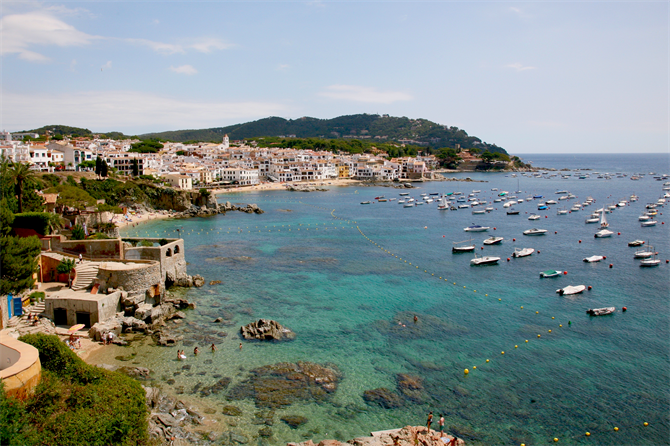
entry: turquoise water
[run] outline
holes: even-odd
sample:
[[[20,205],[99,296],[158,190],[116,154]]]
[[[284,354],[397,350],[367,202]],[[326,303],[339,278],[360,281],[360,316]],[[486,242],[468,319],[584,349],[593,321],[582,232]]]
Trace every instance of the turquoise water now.
[[[558,217],[556,204],[546,211],[537,211],[538,200],[517,205],[522,215],[508,217],[499,202],[489,215],[472,215],[470,210],[438,211],[435,204],[406,209],[395,202],[359,204],[376,196],[399,197],[396,188],[342,187],[319,193],[264,192],[221,195],[219,201],[257,203],[266,213],[259,215],[234,212],[212,218],[156,222],[127,230],[124,235],[175,236],[177,227],[185,240],[189,273],[224,283],[186,291],[185,296],[199,305],[178,329],[185,336],[187,353],[197,344],[203,350],[214,338],[219,351],[188,358],[191,371],[182,371],[183,362],[175,361],[176,349],[137,344],[129,349],[106,350],[105,355],[136,353],[135,362],[149,367],[167,390],[185,389],[181,397],[218,412],[207,416],[214,430],[241,432],[258,442],[257,410],[251,400],[227,402],[225,393],[201,398],[189,392],[197,383],[214,384],[216,375],[233,377],[233,385],[246,378],[250,369],[269,364],[304,360],[335,365],[343,375],[333,399],[325,403],[307,402],[277,410],[269,444],[328,438],[349,439],[377,430],[423,423],[429,410],[445,413],[447,430],[465,437],[469,444],[543,444],[558,438],[564,444],[668,444],[670,436],[669,337],[670,259],[669,222],[642,229],[637,219],[646,204],[659,198],[663,184],[648,175],[638,182],[627,179],[542,179],[473,173],[456,175],[486,181],[425,183],[410,193],[417,198],[420,193],[482,190],[478,196],[493,202],[493,187],[512,192],[520,187],[519,199],[533,193],[556,199],[556,189],[568,189],[583,202],[589,194],[598,202],[582,211]],[[398,372],[421,377],[425,391],[422,402],[406,401],[400,409],[385,409],[364,403],[363,391],[383,387],[395,391]],[[296,341],[279,344],[246,343],[240,351],[239,326],[262,317],[274,319],[298,333]],[[632,172],[669,171],[666,154],[619,160],[587,160],[594,170]],[[480,253],[503,257],[498,266],[470,267],[471,254],[451,254],[452,242],[471,238],[462,229],[472,223],[496,227],[494,232],[471,234]],[[612,239],[593,239],[597,225],[583,224],[589,212],[635,193],[641,199],[608,215]],[[663,263],[657,268],[640,268],[626,242],[640,238],[655,246]],[[594,289],[574,297],[559,297],[554,290],[581,283]],[[278,419],[285,414],[305,415],[309,422],[295,430]],[[590,318],[584,310],[606,306],[618,307],[613,316]],[[219,408],[228,403],[242,408],[242,418],[221,416]],[[533,256],[506,261],[516,247],[535,247]],[[505,236],[504,244],[480,249],[482,240],[491,235]],[[568,270],[566,277],[539,279],[539,272],[547,269]],[[560,160],[537,155],[535,165],[561,168]],[[523,237],[522,231],[534,227],[549,229],[547,236]],[[604,263],[587,264],[581,260],[589,255],[606,255]],[[221,315],[235,324],[224,328],[212,321]],[[526,212],[540,213],[542,220],[528,221]]]

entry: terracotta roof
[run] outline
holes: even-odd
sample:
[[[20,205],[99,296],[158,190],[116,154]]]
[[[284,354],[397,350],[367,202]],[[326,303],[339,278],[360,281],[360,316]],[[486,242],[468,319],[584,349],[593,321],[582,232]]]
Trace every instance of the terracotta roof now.
[[[45,204],[55,204],[59,195],[60,194],[43,194],[43,199],[44,197]]]

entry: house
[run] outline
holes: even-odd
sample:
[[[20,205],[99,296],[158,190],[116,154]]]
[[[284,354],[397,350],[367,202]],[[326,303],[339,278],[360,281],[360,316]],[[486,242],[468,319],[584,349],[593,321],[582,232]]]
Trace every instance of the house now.
[[[190,176],[177,173],[178,174],[169,174],[163,175],[163,178],[169,183],[171,187],[178,189],[185,190],[192,190],[193,188],[192,178]]]

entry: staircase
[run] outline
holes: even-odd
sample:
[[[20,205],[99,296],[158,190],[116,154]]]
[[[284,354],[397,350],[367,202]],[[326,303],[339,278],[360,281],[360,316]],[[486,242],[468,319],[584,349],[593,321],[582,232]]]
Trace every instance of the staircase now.
[[[93,282],[96,278],[98,273],[99,263],[95,262],[84,262],[75,267],[76,275],[75,280],[72,286],[72,290],[76,291],[85,289],[91,286]]]

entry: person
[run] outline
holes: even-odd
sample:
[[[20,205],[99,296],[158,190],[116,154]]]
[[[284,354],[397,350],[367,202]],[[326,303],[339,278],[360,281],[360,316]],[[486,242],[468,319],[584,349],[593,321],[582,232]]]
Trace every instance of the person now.
[[[427,424],[426,422],[428,433],[430,433],[431,424],[433,419],[433,414],[431,410],[428,415]]]
[[[242,350],[242,343],[239,344],[239,349]]]
[[[443,436],[444,422],[445,422],[444,415],[442,414],[440,414],[440,418],[438,424],[439,424],[439,428],[440,436],[441,438]]]
[[[447,446],[456,446],[457,444],[457,440],[456,436],[453,436],[449,443],[448,442]]]
[[[211,351],[213,352],[217,351],[215,350],[217,349],[215,344],[213,342],[211,346]]]
[[[83,257],[81,253],[79,253],[79,263],[82,263],[83,261]]]
[[[111,330],[107,335],[108,340],[108,344],[113,344],[114,334]]]
[[[197,355],[199,352],[199,348],[196,346],[194,349],[194,355]]]
[[[414,323],[417,323],[418,321],[418,316],[416,315],[414,315]]]

